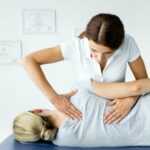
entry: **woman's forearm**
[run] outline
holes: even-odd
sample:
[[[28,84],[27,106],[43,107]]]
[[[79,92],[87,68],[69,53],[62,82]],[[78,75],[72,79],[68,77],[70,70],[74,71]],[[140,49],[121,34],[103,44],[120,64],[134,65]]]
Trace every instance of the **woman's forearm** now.
[[[22,59],[22,64],[24,68],[28,74],[31,78],[32,80],[42,92],[48,99],[48,100],[52,101],[53,97],[55,97],[57,94],[50,84],[49,83],[46,78],[41,68],[40,64],[39,64],[35,61],[33,61],[35,60],[31,58],[33,57],[27,56]]]
[[[121,98],[123,98],[133,96],[141,95],[141,94],[150,92],[150,79],[139,79],[141,80],[137,80],[128,82],[122,82],[108,83],[98,82],[93,80],[92,83],[92,89],[95,94],[102,97],[110,99]]]

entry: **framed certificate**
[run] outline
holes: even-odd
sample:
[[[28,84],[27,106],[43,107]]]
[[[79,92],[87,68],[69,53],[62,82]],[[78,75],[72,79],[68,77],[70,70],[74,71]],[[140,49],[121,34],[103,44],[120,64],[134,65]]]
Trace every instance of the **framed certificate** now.
[[[21,57],[22,53],[21,55],[21,41],[15,40],[0,40],[0,64],[19,64]]]
[[[22,27],[23,33],[28,34],[50,34],[55,33],[55,11],[53,10],[42,10],[36,9],[38,10],[34,10],[28,9],[30,10],[22,10]]]

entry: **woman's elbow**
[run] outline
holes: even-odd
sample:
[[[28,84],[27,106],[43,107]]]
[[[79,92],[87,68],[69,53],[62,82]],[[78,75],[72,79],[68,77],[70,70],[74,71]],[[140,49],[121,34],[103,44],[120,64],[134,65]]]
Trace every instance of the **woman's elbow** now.
[[[32,63],[35,62],[35,61],[31,54],[29,54],[27,55],[21,59],[21,63],[23,67],[27,66]]]
[[[28,55],[26,56],[25,56],[21,59],[21,63],[23,67],[24,66],[29,62],[30,56]]]

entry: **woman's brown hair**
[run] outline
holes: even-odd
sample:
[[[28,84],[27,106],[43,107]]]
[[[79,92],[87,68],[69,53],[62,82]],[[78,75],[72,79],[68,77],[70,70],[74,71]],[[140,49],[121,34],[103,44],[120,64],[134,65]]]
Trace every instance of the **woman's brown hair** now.
[[[124,27],[122,22],[118,16],[111,14],[107,14],[103,13],[95,16],[91,19],[87,25],[86,30],[82,33],[80,34],[79,38],[87,37],[88,39],[93,41],[97,43],[97,44],[101,44],[110,48],[113,50],[115,50],[119,48],[122,43],[124,39]]]

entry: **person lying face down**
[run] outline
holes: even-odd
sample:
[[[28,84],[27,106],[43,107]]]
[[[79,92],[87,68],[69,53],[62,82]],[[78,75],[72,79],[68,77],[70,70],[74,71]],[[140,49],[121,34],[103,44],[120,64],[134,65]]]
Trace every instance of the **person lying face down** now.
[[[92,81],[92,86],[94,93],[87,89],[88,86],[77,85],[78,93],[70,98],[70,102],[83,112],[83,116],[82,120],[72,120],[68,118],[61,113],[57,110],[34,109],[33,111],[25,112],[16,117],[13,124],[13,130],[15,137],[18,141],[25,142],[34,142],[40,140],[52,141],[56,145],[61,146],[84,147],[101,147],[105,146],[109,147],[124,146],[150,146],[150,140],[149,142],[150,134],[149,126],[150,124],[150,116],[149,118],[150,110],[150,92],[150,79],[141,79],[141,80],[124,83],[96,83]],[[115,98],[118,93],[120,97],[125,95],[131,94],[135,94],[139,95],[143,93],[148,93],[141,96],[136,104],[125,118],[118,124],[114,123],[110,124],[105,124],[103,118],[104,114],[112,108],[106,105],[111,100],[105,97],[111,93],[112,91],[111,97]],[[107,89],[107,93],[102,93],[105,87]],[[94,90],[93,86],[97,88],[99,90]],[[103,97],[99,97],[103,94]],[[144,128],[142,127],[144,123]],[[96,93],[97,95],[93,94]]]
[[[64,121],[66,118],[63,114],[55,110],[39,109],[35,109],[35,110],[24,112],[20,114],[14,119],[13,126],[13,132],[16,139],[17,140],[21,142],[35,142],[39,140],[52,141],[56,134],[58,129]]]
[[[92,96],[91,102],[89,98],[88,100],[87,109],[86,113],[81,121],[68,119],[59,112],[55,110],[44,110],[39,109],[28,112],[22,113],[15,118],[13,125],[13,129],[14,135],[17,140],[21,142],[35,142],[39,140],[52,141],[56,145],[60,146],[79,147],[101,147],[105,146],[109,147],[128,146],[141,146],[146,145],[146,146],[150,145],[149,138],[150,133],[149,128],[150,120],[149,115],[150,111],[149,106],[150,108],[150,94],[146,95],[141,97],[136,105],[129,115],[123,119],[121,123],[117,124],[114,123],[110,124],[104,124],[102,119],[103,115],[103,111],[107,109],[105,103],[103,99],[96,100],[97,103],[95,105],[96,108],[92,109],[91,104],[94,100]],[[105,104],[103,105],[97,105],[99,104]],[[142,127],[144,123],[144,128]]]

